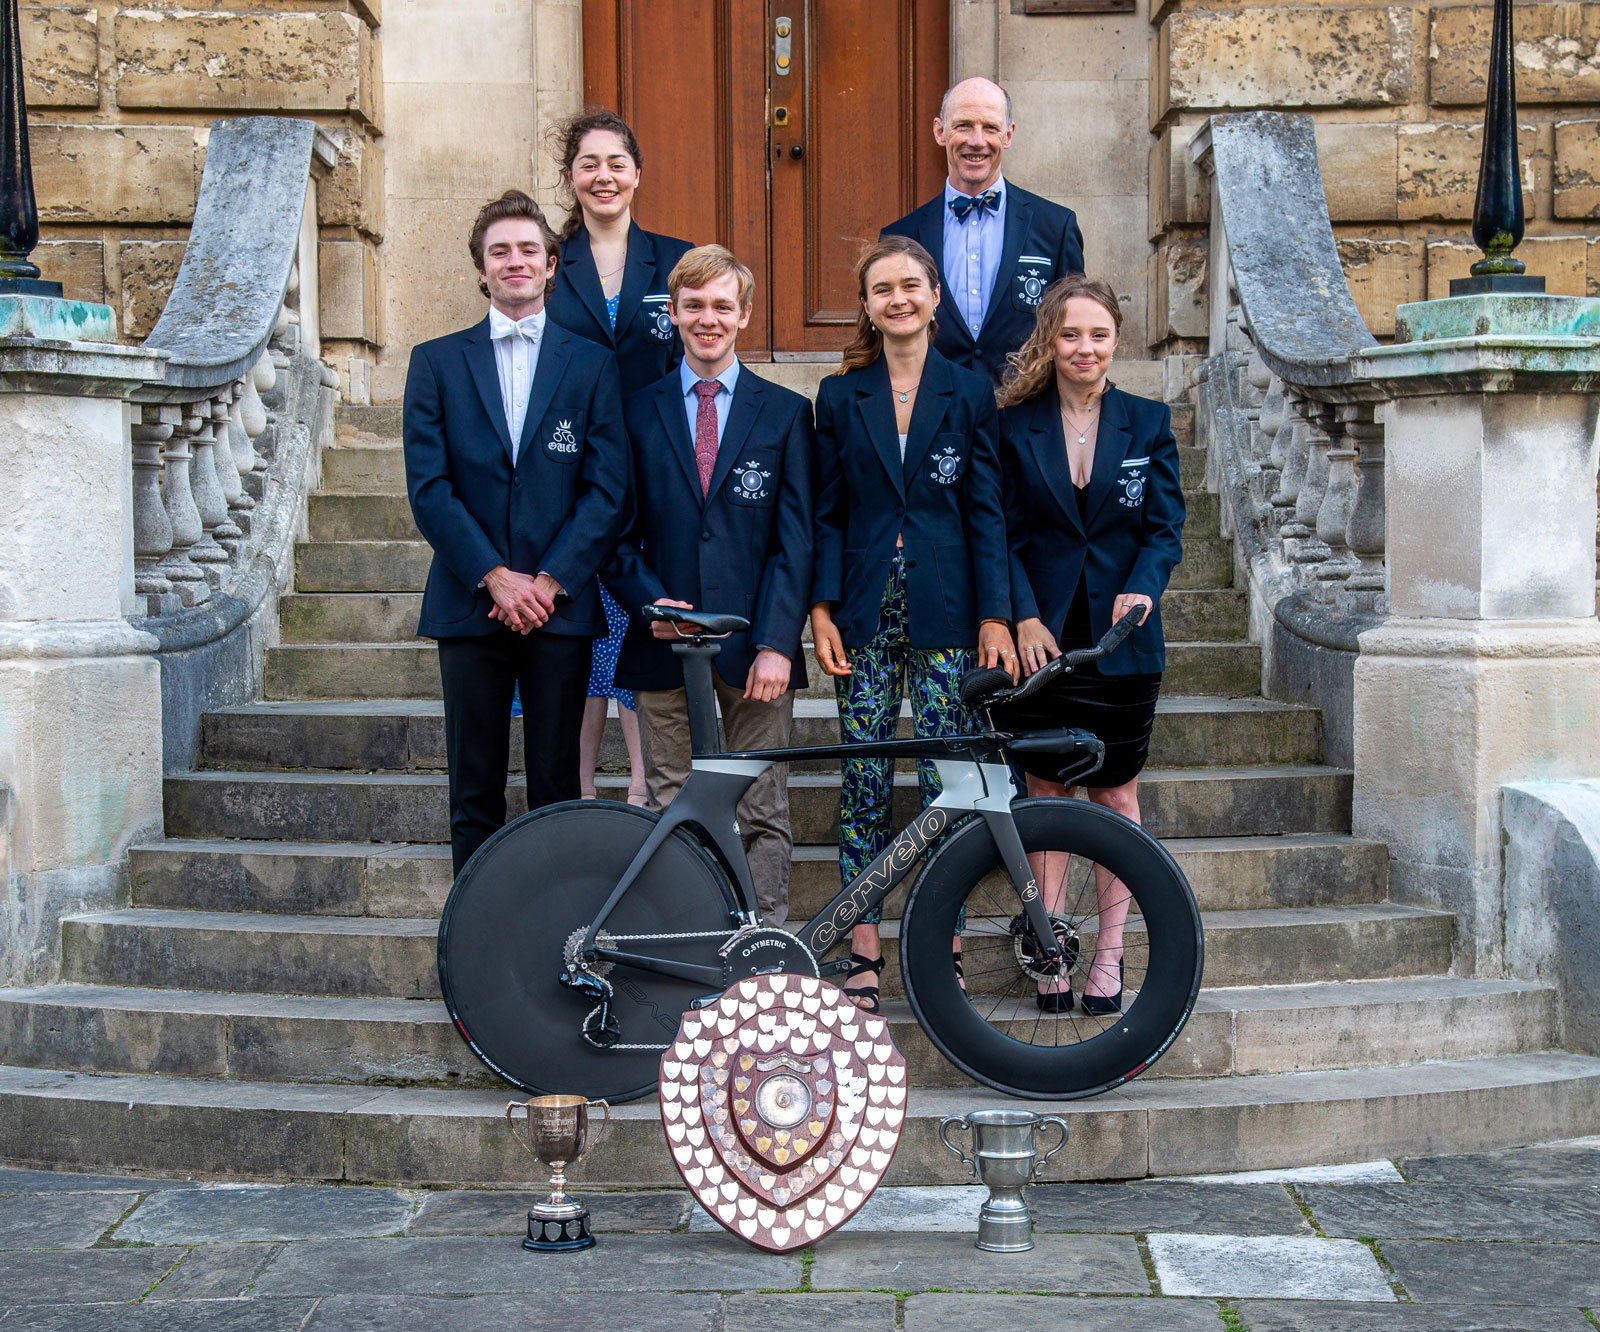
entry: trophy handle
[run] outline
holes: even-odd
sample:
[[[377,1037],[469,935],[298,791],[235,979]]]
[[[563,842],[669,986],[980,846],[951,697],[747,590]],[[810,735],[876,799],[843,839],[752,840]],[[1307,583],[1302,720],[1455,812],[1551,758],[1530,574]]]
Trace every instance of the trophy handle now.
[[[505,1108],[505,1117],[513,1137],[530,1155],[534,1154],[531,1144],[531,1129],[529,1138],[525,1139],[522,1133],[518,1131],[513,1116],[514,1112],[518,1110],[526,1110],[530,1103],[526,1102],[509,1102]]]
[[[1040,1124],[1054,1124],[1060,1129],[1060,1138],[1057,1144],[1036,1161],[1031,1174],[1031,1178],[1037,1180],[1049,1160],[1065,1146],[1069,1135],[1069,1129],[1065,1120],[1058,1116],[1046,1116],[1041,1119]]]
[[[977,1170],[976,1163],[963,1150],[950,1140],[949,1132],[957,1126],[970,1132],[972,1128],[964,1116],[952,1115],[941,1120],[938,1131],[941,1142],[969,1168],[969,1174],[976,1177]]]
[[[605,1130],[609,1130],[610,1120],[610,1106],[604,1099],[598,1099],[586,1102],[586,1108],[591,1109],[598,1107],[602,1110],[603,1114],[599,1132],[593,1134],[593,1143],[597,1144],[602,1139]]]

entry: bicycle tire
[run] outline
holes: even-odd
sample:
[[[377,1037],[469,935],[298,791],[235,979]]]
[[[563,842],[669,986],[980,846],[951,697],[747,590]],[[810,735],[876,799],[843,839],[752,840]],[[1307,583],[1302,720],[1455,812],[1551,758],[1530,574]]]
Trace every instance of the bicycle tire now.
[[[614,988],[612,1010],[621,1027],[621,1044],[653,1045],[655,1049],[599,1049],[583,1036],[582,1023],[599,1001],[558,983],[569,937],[589,926],[659,819],[657,814],[617,801],[576,801],[540,808],[505,825],[478,850],[456,880],[442,911],[438,940],[438,969],[443,998],[458,1031],[485,1065],[514,1086],[535,1094],[571,1093],[620,1103],[654,1092],[661,1049],[672,1042],[688,1004],[715,987],[619,966],[607,976]],[[665,840],[605,924],[607,935],[730,932],[739,923],[736,896],[723,871],[701,844],[680,829]],[[639,950],[695,963],[717,963],[717,938],[652,942]]]
[[[1100,914],[1091,869],[1100,864],[1127,888],[1129,917],[1124,934],[1123,1012],[1092,1018],[1078,1004],[1058,1016],[1037,1009],[1035,978],[1023,969],[1024,946],[1010,928],[1023,910],[986,824],[973,818],[954,830],[925,864],[906,903],[900,936],[901,969],[913,1014],[940,1052],[964,1073],[1005,1093],[1045,1099],[1074,1099],[1102,1093],[1147,1070],[1168,1049],[1189,1018],[1202,979],[1204,948],[1199,912],[1186,878],[1164,847],[1130,819],[1085,801],[1054,798],[1019,801],[1011,807],[1025,850],[1071,853],[1063,915],[1085,947],[1072,975],[1074,995],[1080,998]],[[961,933],[968,992],[963,990],[950,960],[952,935]],[[956,930],[958,911],[966,907],[964,929]]]

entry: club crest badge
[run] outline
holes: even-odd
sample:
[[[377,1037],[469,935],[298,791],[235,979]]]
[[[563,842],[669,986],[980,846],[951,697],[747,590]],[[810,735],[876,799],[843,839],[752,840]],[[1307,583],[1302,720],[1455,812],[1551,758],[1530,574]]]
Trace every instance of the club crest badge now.
[[[770,479],[770,472],[761,468],[752,460],[736,467],[732,477],[734,497],[747,502],[767,498],[766,482]]]
[[[1045,289],[1049,286],[1053,269],[1053,263],[1046,257],[1022,255],[1019,259],[1019,268],[1015,278],[1017,300],[1027,306],[1037,307],[1040,303]]]
[[[1119,477],[1121,492],[1117,501],[1125,507],[1134,508],[1142,505],[1146,489],[1145,475],[1142,470],[1132,470]]]
[[[676,1040],[663,1057],[659,1084],[662,1121],[672,1159],[702,1207],[724,1227],[756,1247],[775,1253],[806,1247],[844,1223],[861,1208],[881,1180],[894,1155],[906,1114],[908,1071],[883,1019],[862,1014],[837,988],[814,977],[774,974],[744,979],[714,1003],[685,1015]]]
[[[933,454],[934,468],[930,475],[935,482],[946,486],[956,484],[960,477],[962,458],[953,448],[947,446]]]
[[[547,451],[553,455],[568,456],[578,454],[580,446],[569,420],[564,419],[559,421],[557,427],[546,446]]]
[[[674,335],[674,330],[668,310],[670,297],[664,294],[646,296],[643,303],[646,305],[647,329],[650,335],[661,342],[670,341]]]

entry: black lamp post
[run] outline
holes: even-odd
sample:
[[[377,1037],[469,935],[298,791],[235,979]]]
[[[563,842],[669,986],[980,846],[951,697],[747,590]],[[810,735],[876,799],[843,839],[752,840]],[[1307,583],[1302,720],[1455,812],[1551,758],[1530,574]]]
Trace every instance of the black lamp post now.
[[[1450,280],[1451,297],[1490,293],[1544,293],[1544,277],[1525,275],[1525,264],[1512,254],[1524,236],[1524,217],[1518,153],[1518,123],[1515,87],[1511,0],[1495,0],[1481,161],[1471,235],[1484,256],[1472,265],[1469,278]]]
[[[0,293],[62,297],[62,284],[40,280],[40,269],[27,258],[39,240],[38,218],[31,173],[17,0],[0,0],[0,229]]]

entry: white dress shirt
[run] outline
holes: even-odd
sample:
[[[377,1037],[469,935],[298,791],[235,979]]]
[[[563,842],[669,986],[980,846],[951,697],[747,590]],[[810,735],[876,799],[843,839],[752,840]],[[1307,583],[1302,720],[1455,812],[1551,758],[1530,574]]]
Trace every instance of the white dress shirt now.
[[[511,441],[513,466],[516,462],[546,317],[544,309],[515,322],[491,304],[489,312],[490,332],[495,354],[499,383]]]
[[[1007,193],[1003,174],[993,186],[999,193],[999,208],[994,212],[975,207],[960,221],[949,208],[950,201],[965,197],[947,181],[944,193],[944,270],[953,291],[946,293],[947,299],[953,297],[961,316],[975,338],[982,327],[998,272],[1004,243]]]

